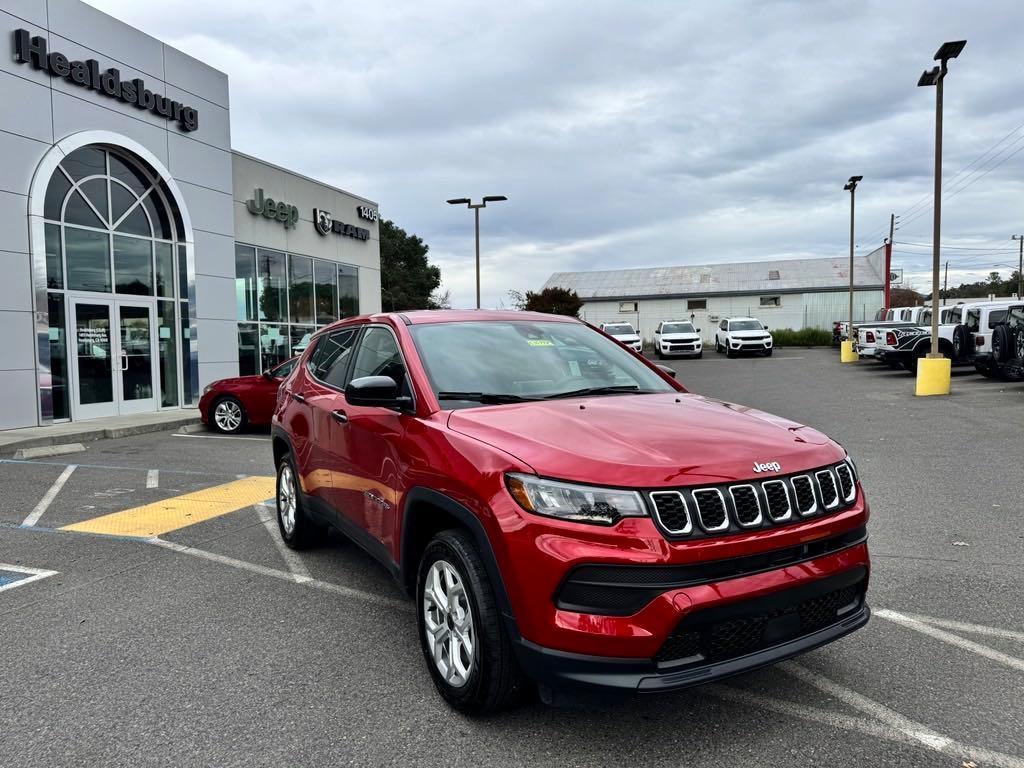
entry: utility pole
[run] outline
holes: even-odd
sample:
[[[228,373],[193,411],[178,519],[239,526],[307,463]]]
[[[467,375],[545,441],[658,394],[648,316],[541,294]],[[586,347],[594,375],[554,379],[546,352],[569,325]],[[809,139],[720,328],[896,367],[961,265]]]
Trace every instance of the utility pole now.
[[[891,263],[891,257],[893,249],[895,213],[891,213],[890,220],[889,236],[886,243],[885,260],[885,264],[886,274],[884,286],[884,304],[886,310],[890,309],[891,295],[891,276],[892,272]]]
[[[942,298],[944,301],[948,294],[948,269],[949,261],[947,260],[944,267],[944,274],[943,287]]]
[[[1020,251],[1018,274],[1018,298],[1024,297],[1024,235],[1014,235],[1012,239],[1020,242]]]

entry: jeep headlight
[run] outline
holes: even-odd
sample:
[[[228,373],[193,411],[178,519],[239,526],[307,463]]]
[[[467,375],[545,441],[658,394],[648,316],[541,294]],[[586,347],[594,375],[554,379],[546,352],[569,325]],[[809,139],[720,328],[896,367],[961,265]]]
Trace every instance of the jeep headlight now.
[[[531,513],[571,521],[605,525],[613,525],[622,518],[648,516],[641,495],[635,491],[596,487],[544,479],[535,476],[519,474],[506,474],[506,482],[511,495],[522,508]]]

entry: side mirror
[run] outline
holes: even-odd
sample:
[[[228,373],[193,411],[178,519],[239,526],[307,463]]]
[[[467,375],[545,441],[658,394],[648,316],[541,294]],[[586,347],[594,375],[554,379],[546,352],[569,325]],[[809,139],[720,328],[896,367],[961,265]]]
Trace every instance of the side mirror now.
[[[354,379],[348,383],[345,389],[345,398],[348,403],[355,406],[378,407],[397,409],[401,409],[411,404],[411,398],[399,395],[399,385],[389,376],[367,376]]]
[[[262,376],[264,379],[271,380],[274,378],[272,372],[269,370],[265,370],[262,372]]]
[[[770,328],[766,325],[763,326],[763,327],[765,331],[768,331],[769,329]]]
[[[700,329],[699,327],[695,329],[697,333],[700,333],[701,331],[701,327]]]
[[[657,335],[659,335],[661,332],[661,330],[659,329],[657,329],[653,332]]]
[[[657,368],[674,379],[677,377],[677,372],[669,366],[658,364]]]

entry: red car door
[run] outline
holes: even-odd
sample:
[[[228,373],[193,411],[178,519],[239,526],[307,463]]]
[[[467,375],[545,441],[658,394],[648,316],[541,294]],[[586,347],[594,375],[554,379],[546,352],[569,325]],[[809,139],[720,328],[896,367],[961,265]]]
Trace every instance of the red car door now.
[[[276,404],[278,390],[282,382],[291,372],[297,362],[297,358],[293,358],[282,363],[264,375],[257,378],[246,396],[246,407],[250,423],[257,424],[266,424],[270,423]]]
[[[401,485],[402,461],[398,448],[405,430],[404,420],[411,417],[386,408],[354,406],[349,404],[341,394],[335,398],[328,443],[333,471],[332,505],[350,521],[368,532],[392,552],[397,551],[395,525]],[[373,375],[389,376],[401,384],[406,383],[405,366],[396,337],[389,327],[382,325],[367,326],[357,345],[347,380]]]

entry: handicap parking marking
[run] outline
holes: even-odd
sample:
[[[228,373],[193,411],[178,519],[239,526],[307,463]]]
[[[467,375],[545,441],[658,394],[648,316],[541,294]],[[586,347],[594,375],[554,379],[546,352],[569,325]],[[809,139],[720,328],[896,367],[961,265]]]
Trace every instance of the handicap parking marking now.
[[[252,476],[140,506],[104,515],[62,527],[58,530],[126,537],[151,538],[221,516],[262,502],[275,496],[275,477]]]
[[[58,571],[31,568],[0,563],[0,592],[28,584],[52,576],[57,575]]]

